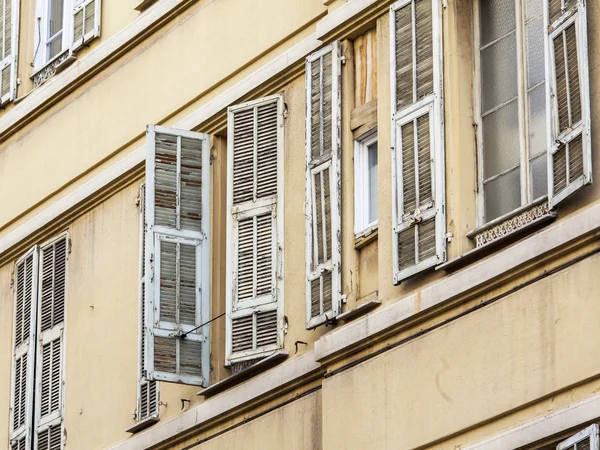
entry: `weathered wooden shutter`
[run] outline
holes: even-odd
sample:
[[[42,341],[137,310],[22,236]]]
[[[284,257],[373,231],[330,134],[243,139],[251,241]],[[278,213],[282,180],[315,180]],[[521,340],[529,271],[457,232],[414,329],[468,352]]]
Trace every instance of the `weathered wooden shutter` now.
[[[64,341],[63,337],[65,317],[66,272],[67,252],[67,239],[64,235],[41,248],[40,252],[38,326],[39,341],[37,347],[36,372],[36,450],[62,450],[63,393]]]
[[[228,210],[227,249],[229,269],[227,273],[227,327],[226,358],[228,363],[244,361],[264,356],[283,345],[282,263],[283,235],[283,98],[279,95],[228,108]]]
[[[340,156],[341,136],[341,99],[340,95],[341,75],[340,45],[338,41],[307,57],[306,65],[306,162],[306,312],[307,328],[313,328],[332,319],[340,313],[341,305],[341,216],[340,212],[341,196]]]
[[[150,418],[158,416],[159,387],[157,381],[147,381],[144,370],[145,364],[145,357],[146,335],[144,326],[146,321],[147,311],[146,312],[147,303],[145,299],[145,239],[146,235],[145,231],[145,185],[141,186],[140,193],[140,279],[139,293],[140,297],[139,306],[139,361],[137,407],[136,421],[140,422]]]
[[[393,124],[392,174],[393,178],[393,249],[394,283],[442,262],[446,260],[445,219],[445,169],[443,139],[442,58],[441,8],[439,0],[401,0],[393,5],[390,10],[391,36],[391,81]]]
[[[38,280],[38,248],[34,247],[16,262],[15,268],[14,281],[15,299],[13,357],[11,392],[11,411],[10,446],[11,450],[31,450],[31,445],[33,410],[35,348],[36,342],[37,304],[38,292],[37,288]]]
[[[590,426],[557,445],[557,450],[600,450],[599,435],[599,427],[596,423]]]
[[[95,38],[100,36],[101,2],[101,0],[75,0],[73,9],[72,34],[71,50],[77,50]]]
[[[19,27],[19,6],[20,2],[17,0],[0,0],[0,106],[16,98],[17,80],[18,33]]]
[[[209,231],[210,227],[210,148],[208,135],[156,126],[149,126],[147,132],[146,188],[145,199],[146,234],[145,269],[146,338],[144,358],[146,379],[206,386],[209,379],[209,327],[200,325],[209,319],[210,275]]]
[[[549,195],[550,205],[554,206],[583,186],[592,182],[590,101],[587,34],[586,0],[547,0],[546,24],[547,34],[547,74],[550,78],[547,82],[547,90],[549,94],[548,123],[549,154],[548,163]]]

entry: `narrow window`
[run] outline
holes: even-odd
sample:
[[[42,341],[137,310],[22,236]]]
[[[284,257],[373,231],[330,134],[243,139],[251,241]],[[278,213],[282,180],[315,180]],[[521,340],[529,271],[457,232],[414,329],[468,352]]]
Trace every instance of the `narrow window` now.
[[[48,0],[47,28],[46,55],[46,61],[50,61],[62,51],[63,47],[64,2],[65,0]]]
[[[377,132],[371,132],[355,141],[355,234],[358,236],[370,231],[377,226],[378,220],[378,153]]]

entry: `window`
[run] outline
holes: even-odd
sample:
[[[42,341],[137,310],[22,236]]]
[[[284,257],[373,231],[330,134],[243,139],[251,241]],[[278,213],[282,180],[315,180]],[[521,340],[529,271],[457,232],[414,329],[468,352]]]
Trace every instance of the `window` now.
[[[479,45],[476,61],[481,94],[477,106],[480,118],[478,130],[479,150],[479,219],[480,224],[489,222],[547,195],[555,204],[591,180],[591,162],[589,146],[589,103],[587,65],[587,38],[584,2],[575,0],[542,1],[536,0],[476,0],[478,24],[475,28]]]
[[[378,152],[377,135],[375,131],[362,137],[355,142],[355,158],[354,162],[355,168],[355,235],[361,235],[377,226],[378,220]]]
[[[46,62],[52,59],[62,51],[63,47],[64,36],[63,29],[65,9],[64,6],[65,0],[48,0],[48,11],[46,19],[46,28],[47,30],[45,47],[46,45]]]
[[[11,421],[10,444],[11,450],[24,450],[32,448],[51,450],[61,450],[63,445],[63,436],[62,425],[63,419],[64,365],[64,338],[66,283],[67,239],[64,235],[40,247],[36,246],[16,262],[15,271],[15,309],[13,370],[11,386]]]

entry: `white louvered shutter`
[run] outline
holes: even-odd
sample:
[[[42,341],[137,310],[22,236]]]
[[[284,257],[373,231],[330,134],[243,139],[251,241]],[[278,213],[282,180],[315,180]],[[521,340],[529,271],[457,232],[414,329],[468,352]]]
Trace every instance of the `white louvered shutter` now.
[[[16,98],[17,81],[18,32],[19,28],[19,0],[0,0],[0,106]]]
[[[391,80],[393,124],[392,174],[393,178],[393,246],[394,284],[408,277],[446,260],[445,220],[445,169],[443,139],[442,52],[441,6],[439,0],[402,0],[392,5],[390,12],[391,36]]]
[[[547,58],[548,69],[546,72],[550,78],[547,82],[549,97],[548,120],[549,146],[548,170],[550,206],[554,206],[583,186],[592,182],[590,118],[590,104],[588,58],[586,7],[586,0],[546,0]]]
[[[336,42],[308,57],[306,63],[306,100],[307,104],[306,121],[306,240],[306,312],[307,328],[313,328],[334,318],[340,313],[341,303],[341,217],[340,213],[341,193],[340,158],[341,134],[341,113],[340,84],[341,73],[340,44]]]
[[[558,444],[556,448],[558,450],[600,450],[599,433],[599,425],[594,424]]]
[[[64,345],[63,335],[64,331],[66,282],[67,236],[63,236],[41,248],[40,253],[38,325],[38,342],[36,366],[36,446],[36,450],[62,450],[63,388]]]
[[[36,342],[36,326],[38,289],[38,249],[36,246],[16,262],[14,279],[15,298],[13,356],[12,380],[11,387],[10,450],[31,450],[31,445],[33,410],[35,346]]]
[[[226,358],[228,363],[254,359],[267,355],[283,345],[282,261],[283,209],[282,175],[283,171],[283,98],[279,95],[228,108],[228,210],[227,249],[229,269],[227,273],[227,321]]]
[[[95,38],[100,36],[101,2],[101,0],[75,0],[72,15],[72,20],[71,51],[77,50]]]
[[[146,310],[147,304],[145,300],[145,236],[145,200],[145,185],[142,185],[140,192],[140,280],[139,293],[140,297],[139,306],[140,317],[139,334],[139,341],[140,345],[139,352],[138,395],[136,421],[140,422],[149,418],[158,416],[159,387],[157,381],[147,381],[144,370],[145,364],[145,357],[146,335],[144,325],[146,321],[147,312]]]
[[[147,134],[146,186],[145,201],[146,233],[145,270],[146,332],[144,358],[146,379],[207,386],[209,378],[209,326],[199,326],[209,320],[210,276],[210,249],[208,240],[210,227],[210,148],[208,135],[156,126],[149,126]]]

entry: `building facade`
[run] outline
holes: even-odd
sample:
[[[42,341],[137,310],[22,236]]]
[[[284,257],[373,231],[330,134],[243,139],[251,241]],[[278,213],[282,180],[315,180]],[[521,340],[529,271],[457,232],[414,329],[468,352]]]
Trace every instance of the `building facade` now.
[[[272,449],[600,449],[600,330],[600,212],[598,114],[600,103],[600,5],[585,0],[0,0],[0,265],[0,450]]]

